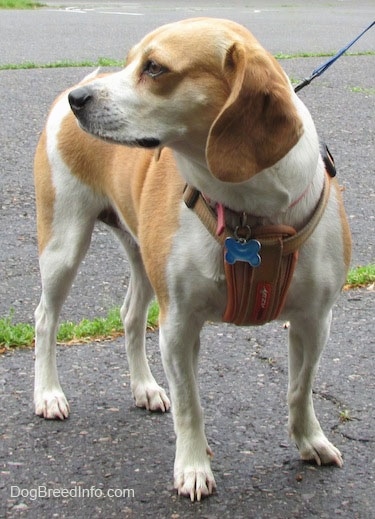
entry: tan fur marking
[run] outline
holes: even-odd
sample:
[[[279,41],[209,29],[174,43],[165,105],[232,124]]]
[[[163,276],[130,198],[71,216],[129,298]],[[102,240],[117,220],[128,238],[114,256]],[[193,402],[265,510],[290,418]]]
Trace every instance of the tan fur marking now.
[[[139,235],[141,250],[147,273],[156,293],[160,307],[160,321],[162,321],[167,312],[169,303],[169,293],[166,276],[166,269],[174,237],[179,225],[179,215],[184,182],[177,171],[172,153],[169,149],[164,149],[158,162],[152,162],[150,168],[154,171],[147,176],[143,189],[141,200],[139,216]]]
[[[124,222],[134,236],[137,236],[138,230],[137,212],[141,187],[151,159],[151,153],[105,142],[93,137],[80,129],[73,114],[69,113],[62,122],[59,137],[59,148],[62,158],[73,174],[90,187],[97,193],[108,197],[109,203],[117,209]]]
[[[54,212],[55,192],[51,175],[51,170],[47,154],[46,145],[46,134],[44,130],[37,145],[34,161],[34,178],[36,198],[37,214],[37,230],[39,254],[41,255],[44,249],[51,237]]]
[[[69,113],[62,121],[58,138],[59,142],[59,150],[64,161],[71,170],[73,174],[79,177],[84,183],[88,185],[97,193],[104,194],[106,190],[106,172],[111,166],[114,148],[115,146],[95,138],[81,130],[78,125],[73,113]]]
[[[166,267],[171,248],[173,235],[178,227],[178,211],[184,183],[177,171],[172,152],[166,149],[161,152],[157,162],[154,157],[155,152],[106,143],[88,135],[77,126],[74,116],[69,114],[62,122],[59,138],[59,148],[63,159],[74,175],[98,193],[107,196],[110,203],[119,211],[119,215],[134,236],[138,237],[146,270],[156,293],[161,309],[161,314],[166,311],[168,304],[168,290],[166,278]]]

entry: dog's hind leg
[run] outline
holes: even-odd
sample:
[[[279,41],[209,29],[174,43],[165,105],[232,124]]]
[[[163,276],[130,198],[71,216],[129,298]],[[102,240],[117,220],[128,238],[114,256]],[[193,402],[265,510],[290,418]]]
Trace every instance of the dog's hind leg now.
[[[66,202],[63,219],[58,213],[60,207],[65,205],[61,202],[55,204],[55,215],[52,235],[42,251],[39,258],[42,286],[42,292],[40,301],[35,313],[35,375],[34,402],[36,414],[49,419],[62,419],[67,418],[69,411],[69,406],[60,385],[56,363],[56,336],[60,311],[70,289],[80,263],[88,249],[95,220],[94,216],[80,214],[79,218],[74,209],[76,206],[73,195]]]
[[[312,397],[312,390],[313,382],[318,366],[321,353],[328,339],[331,321],[331,311],[329,311],[325,318],[317,320],[310,316],[306,319],[291,321],[289,333],[289,389],[288,393],[289,415],[289,431],[299,450],[302,460],[315,460],[318,465],[325,464],[335,464],[341,467],[343,462],[339,451],[325,436],[315,415]]]
[[[126,250],[131,272],[130,282],[125,300],[121,310],[121,316],[124,324],[125,334],[125,342],[129,365],[131,380],[131,387],[136,406],[145,408],[151,411],[168,411],[170,407],[170,402],[163,388],[158,385],[152,374],[147,360],[145,348],[145,334],[148,306],[153,296],[153,290],[145,271],[141,255],[138,247],[129,235],[121,231],[114,231]]]

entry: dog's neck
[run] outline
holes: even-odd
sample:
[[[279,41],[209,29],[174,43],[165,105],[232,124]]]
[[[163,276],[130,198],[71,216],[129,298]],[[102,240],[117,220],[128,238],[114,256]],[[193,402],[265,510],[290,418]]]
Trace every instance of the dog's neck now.
[[[244,212],[265,224],[285,224],[297,227],[302,226],[313,210],[321,193],[324,180],[324,165],[319,153],[319,143],[318,136],[310,115],[304,105],[297,99],[296,103],[299,110],[304,112],[304,132],[297,144],[284,157],[271,167],[262,171],[254,176],[248,181],[239,183],[223,182],[219,180],[210,172],[204,156],[204,150],[196,150],[186,149],[182,146],[173,150],[180,172],[187,183],[201,192],[214,203],[221,204],[234,212]]]
[[[239,184],[224,183],[215,179],[206,166],[194,161],[180,153],[175,153],[176,160],[180,171],[186,182],[200,191],[214,204],[221,204],[234,214],[243,212],[249,215],[249,224],[281,224],[292,225],[297,228],[305,223],[320,196],[324,179],[324,166],[322,161],[317,155],[313,172],[298,168],[280,164],[278,168],[271,168],[260,173],[247,182]]]

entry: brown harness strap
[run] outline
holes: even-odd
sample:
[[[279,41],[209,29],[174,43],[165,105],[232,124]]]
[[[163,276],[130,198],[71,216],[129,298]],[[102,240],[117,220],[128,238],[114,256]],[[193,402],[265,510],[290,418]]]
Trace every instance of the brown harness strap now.
[[[321,219],[329,199],[330,185],[328,175],[326,175],[321,197],[309,222],[298,232],[292,227],[281,225],[262,226],[251,229],[251,238],[259,241],[260,245],[261,265],[253,268],[247,261],[237,261],[231,264],[224,260],[224,266],[227,285],[227,304],[223,317],[223,321],[241,325],[261,325],[278,317],[284,305],[287,293],[298,258],[298,250],[312,234]],[[225,248],[225,240],[233,234],[226,227],[222,234],[218,236],[216,231],[217,225],[217,216],[200,192],[190,186],[186,186],[184,193],[184,200],[187,206],[194,211],[213,237]]]
[[[210,233],[219,243],[223,245],[226,237],[228,235],[225,230],[221,235],[217,235],[216,231],[217,225],[217,219],[216,214],[212,208],[208,204],[205,199],[200,192],[190,185],[186,184],[184,189],[183,198],[185,203],[188,208],[193,210],[197,215],[200,219],[203,224]]]
[[[331,178],[326,172],[323,188],[320,199],[310,220],[295,236],[288,238],[284,241],[284,254],[288,254],[293,251],[299,249],[312,234],[320,221],[323,215],[327,205],[329,198],[331,184],[330,180]]]

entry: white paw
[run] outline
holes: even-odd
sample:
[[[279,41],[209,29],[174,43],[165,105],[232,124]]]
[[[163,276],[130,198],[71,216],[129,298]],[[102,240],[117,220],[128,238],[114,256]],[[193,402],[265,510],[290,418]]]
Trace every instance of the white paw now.
[[[57,389],[50,391],[45,391],[39,395],[35,394],[34,402],[35,404],[35,413],[40,416],[42,416],[47,419],[59,419],[63,420],[68,417],[70,409],[67,401],[64,394],[61,390]]]
[[[174,486],[179,495],[190,497],[191,501],[200,501],[202,497],[206,497],[212,494],[216,488],[216,483],[210,467],[210,461],[209,457],[212,457],[212,453],[210,449],[207,449],[207,454],[199,461],[190,460],[185,466],[181,464],[176,460],[174,472]]]
[[[302,437],[296,442],[299,449],[301,458],[303,460],[315,460],[318,466],[323,465],[334,464],[341,468],[343,465],[343,460],[340,452],[325,436],[322,432],[321,432],[310,437]]]
[[[132,384],[132,391],[135,401],[137,407],[145,408],[150,411],[158,411],[165,412],[170,409],[170,402],[163,388],[162,388],[155,382],[151,382],[143,384],[140,383],[136,384]]]

